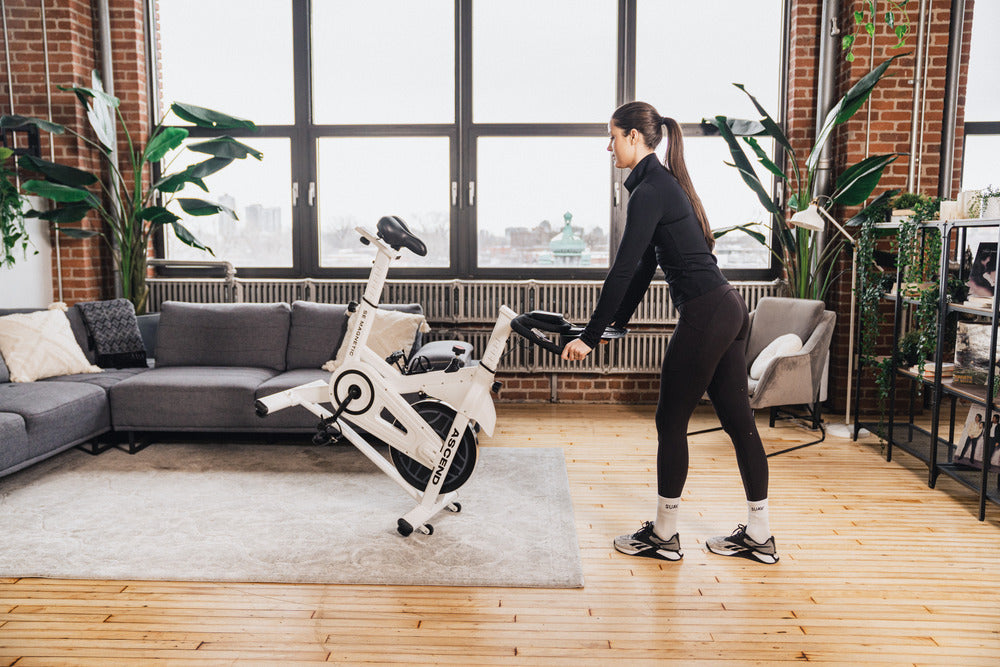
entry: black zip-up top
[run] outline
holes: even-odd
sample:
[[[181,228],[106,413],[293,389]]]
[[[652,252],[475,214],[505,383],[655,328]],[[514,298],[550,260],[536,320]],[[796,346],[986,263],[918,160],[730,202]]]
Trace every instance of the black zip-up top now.
[[[613,264],[604,283],[596,308],[580,339],[592,348],[597,346],[606,327],[613,323],[621,327],[626,326],[647,290],[658,264],[664,272],[673,302],[676,306],[726,283],[706,240],[700,224],[686,195],[673,174],[659,162],[656,154],[650,154],[636,165],[624,183],[630,194],[624,232]]]

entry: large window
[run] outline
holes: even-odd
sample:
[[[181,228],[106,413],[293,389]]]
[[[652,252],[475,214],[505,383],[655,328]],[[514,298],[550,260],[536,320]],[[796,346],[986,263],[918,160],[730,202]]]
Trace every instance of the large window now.
[[[968,80],[965,101],[965,142],[963,155],[962,190],[982,189],[990,185],[1000,186],[1000,174],[997,157],[1000,153],[1000,89],[997,85],[996,66],[1000,59],[1000,43],[993,34],[1000,23],[1000,3],[978,2],[974,8]]]
[[[400,215],[429,246],[427,258],[402,257],[400,273],[433,277],[602,278],[620,239],[627,196],[622,184],[627,174],[614,168],[607,149],[607,122],[614,107],[630,99],[646,99],[684,125],[689,169],[715,227],[764,220],[764,211],[730,168],[724,142],[708,134],[700,119],[717,113],[750,117],[753,107],[729,84],[739,80],[779,114],[783,0],[754,3],[726,0],[714,4],[711,21],[695,3],[642,0],[545,0],[366,0],[150,0],[156,12],[160,104],[184,101],[252,119],[260,131],[240,137],[264,152],[263,163],[232,166],[206,180],[212,196],[237,211],[241,221],[202,218],[190,222],[193,233],[247,276],[363,276],[371,255],[358,241],[355,226],[373,227],[382,215]],[[732,278],[772,276],[768,252],[745,235],[730,234],[716,246],[721,265]],[[205,256],[169,238],[163,249],[173,259]]]

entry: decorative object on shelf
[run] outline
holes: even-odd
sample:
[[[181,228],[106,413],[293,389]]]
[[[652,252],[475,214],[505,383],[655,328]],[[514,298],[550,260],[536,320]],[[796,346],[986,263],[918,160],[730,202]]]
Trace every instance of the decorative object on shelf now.
[[[0,146],[0,245],[0,267],[11,268],[19,258],[27,258],[31,244],[24,220],[25,200],[18,191],[15,181],[16,174],[6,163],[14,155],[11,149]],[[36,249],[32,254],[38,254]]]
[[[998,448],[998,438],[1000,438],[1000,415],[995,410],[991,416],[989,425],[985,424],[985,408],[974,404],[970,409],[960,437],[956,445],[954,463],[978,469],[982,469],[984,457],[984,450],[990,452],[990,470],[1000,472],[1000,448]]]
[[[973,298],[987,298],[986,307],[991,306],[996,284],[997,256],[997,242],[981,242],[978,246],[967,283],[969,290],[968,297]]]
[[[967,190],[960,192],[957,198],[959,213],[959,219],[973,219],[978,217],[978,203],[979,191],[975,190]]]
[[[898,157],[897,153],[874,155],[846,168],[836,180],[833,193],[817,202],[814,187],[821,154],[836,127],[847,121],[864,105],[872,90],[894,60],[904,54],[899,54],[884,61],[855,83],[827,114],[812,148],[803,165],[799,161],[785,133],[773,118],[741,84],[733,84],[747,95],[761,116],[758,121],[732,118],[720,115],[702,120],[717,128],[728,146],[733,159],[733,165],[764,207],[773,215],[775,244],[771,251],[783,266],[791,295],[798,298],[823,299],[832,281],[834,268],[843,242],[823,243],[821,236],[806,228],[790,229],[784,207],[776,204],[758,176],[742,144],[746,144],[764,168],[782,181],[791,192],[786,205],[794,212],[800,212],[817,203],[827,207],[836,204],[854,206],[863,203],[876,188],[886,167]],[[757,136],[770,136],[784,150],[790,169],[783,169],[770,159],[757,140]],[[757,240],[767,245],[767,238],[755,236]]]
[[[961,219],[961,215],[960,211],[959,202],[955,200],[942,200],[940,203],[940,211],[939,215],[942,220],[954,220]]]
[[[42,180],[28,180],[22,184],[23,190],[51,200],[60,206],[47,212],[27,211],[25,217],[35,217],[54,223],[58,231],[73,238],[101,237],[107,243],[116,268],[120,273],[122,295],[133,303],[138,314],[145,314],[148,291],[146,282],[149,242],[155,232],[168,225],[184,244],[210,252],[181,222],[181,217],[167,209],[175,201],[182,211],[191,216],[226,214],[237,220],[236,213],[224,205],[196,198],[175,197],[189,182],[208,192],[204,178],[226,167],[235,160],[251,156],[260,161],[262,153],[228,136],[215,137],[185,146],[188,150],[207,155],[208,159],[176,172],[166,174],[150,184],[147,169],[173,151],[181,148],[190,133],[186,128],[164,126],[163,120],[152,129],[144,146],[136,144],[119,110],[119,99],[105,92],[97,71],[92,74],[92,87],[60,88],[74,92],[85,109],[97,142],[61,124],[20,116],[0,117],[1,125],[32,125],[54,134],[69,133],[82,143],[97,150],[112,177],[110,187],[90,172],[25,155],[18,159],[19,168],[41,174]],[[216,130],[256,129],[253,122],[189,104],[175,103],[169,108],[177,117],[198,127]],[[80,221],[93,210],[105,222],[105,231],[98,231],[67,226]],[[122,143],[128,146],[129,170],[123,172],[115,158],[119,137],[116,116],[121,123]],[[105,201],[99,195],[99,188],[107,196]]]
[[[953,378],[956,383],[973,384],[985,387],[989,372],[991,325],[968,322],[957,322],[957,328]],[[995,358],[1000,360],[1000,353]],[[1000,345],[996,346],[1000,351]]]
[[[984,219],[1000,219],[1000,187],[990,185],[979,191],[977,196],[973,205],[973,211],[977,213],[976,217]]]

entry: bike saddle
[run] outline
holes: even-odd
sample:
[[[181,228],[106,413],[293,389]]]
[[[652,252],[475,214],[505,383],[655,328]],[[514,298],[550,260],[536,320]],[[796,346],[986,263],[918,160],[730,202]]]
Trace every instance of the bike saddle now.
[[[571,323],[564,318],[562,314],[536,310],[516,317],[511,321],[511,328],[530,342],[554,354],[561,355],[564,346],[570,341],[580,336],[585,328]],[[627,329],[615,327],[607,327],[602,336],[602,341],[624,337],[627,333]],[[546,336],[546,333],[558,334],[558,340]]]
[[[425,244],[417,237],[411,233],[403,220],[395,216],[384,216],[377,223],[378,236],[395,250],[405,247],[419,256],[424,256],[428,253]]]

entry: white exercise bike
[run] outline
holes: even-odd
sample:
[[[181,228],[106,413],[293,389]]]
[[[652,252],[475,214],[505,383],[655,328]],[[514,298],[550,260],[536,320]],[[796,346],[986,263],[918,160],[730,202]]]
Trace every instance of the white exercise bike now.
[[[477,460],[477,431],[492,435],[497,418],[491,392],[500,389],[494,375],[512,329],[510,323],[516,314],[503,305],[486,348],[478,364],[463,365],[457,357],[443,369],[405,375],[366,346],[389,266],[402,247],[424,257],[427,249],[399,218],[390,215],[379,220],[377,236],[358,226],[362,244],[372,244],[377,252],[362,301],[348,306],[354,316],[344,336],[338,363],[328,382],[320,380],[262,398],[256,402],[257,415],[264,416],[299,404],[320,418],[318,442],[344,437],[416,500],[418,505],[398,520],[397,529],[402,536],[409,536],[414,530],[428,535],[434,532],[429,520],[444,509],[458,513],[457,490],[469,480]],[[390,462],[355,429],[361,429],[388,446]],[[417,397],[412,405],[406,396]]]

